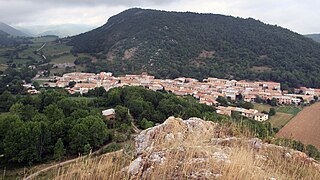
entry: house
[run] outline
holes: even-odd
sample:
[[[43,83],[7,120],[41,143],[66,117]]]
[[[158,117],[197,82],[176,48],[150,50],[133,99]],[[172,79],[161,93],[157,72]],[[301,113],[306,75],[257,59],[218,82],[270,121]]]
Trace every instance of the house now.
[[[29,89],[27,92],[32,95],[39,94],[41,92],[35,89]]]
[[[254,115],[258,113],[258,110],[252,109],[237,108],[236,112],[237,111],[240,112],[242,116],[244,116],[248,118],[254,118]]]
[[[207,100],[200,100],[199,103],[201,104],[205,104],[209,106],[211,106],[219,104],[220,103],[214,100],[209,100],[211,99]]]
[[[274,97],[277,101],[279,104],[291,104],[292,102],[292,98],[289,96],[274,96]]]
[[[244,101],[249,102],[255,102],[256,96],[257,95],[244,95]]]
[[[254,120],[262,122],[268,120],[269,119],[268,114],[260,113],[256,113],[254,116]]]
[[[304,95],[313,95],[311,96],[315,95],[315,89],[311,88],[301,87],[300,89]]]
[[[102,111],[102,115],[103,115],[105,119],[111,119],[115,118],[115,109],[111,108],[112,109],[109,109]]]

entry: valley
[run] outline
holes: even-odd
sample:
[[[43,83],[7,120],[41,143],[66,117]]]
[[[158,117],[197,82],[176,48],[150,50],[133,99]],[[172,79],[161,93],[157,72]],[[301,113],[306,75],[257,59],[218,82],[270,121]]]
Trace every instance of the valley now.
[[[129,179],[320,179],[320,46],[318,34],[303,35],[298,31],[253,18],[198,12],[181,12],[150,9],[132,8],[113,14],[108,20],[102,14],[89,18],[91,13],[105,12],[103,2],[84,3],[80,0],[76,3],[68,4],[64,21],[70,23],[72,19],[86,24],[59,25],[59,19],[44,21],[46,25],[28,24],[7,20],[11,26],[0,22],[0,179]],[[14,28],[20,25],[33,28],[45,36],[36,37]],[[40,17],[45,18],[46,13],[62,14],[64,1],[56,1],[60,11],[55,12],[54,6]],[[94,11],[72,11],[78,4],[82,7],[90,6]],[[76,35],[70,33],[63,27],[69,27]],[[122,9],[124,1],[115,5]],[[45,8],[41,1],[37,7]],[[53,32],[62,36],[47,35]],[[79,34],[85,29],[90,31]]]

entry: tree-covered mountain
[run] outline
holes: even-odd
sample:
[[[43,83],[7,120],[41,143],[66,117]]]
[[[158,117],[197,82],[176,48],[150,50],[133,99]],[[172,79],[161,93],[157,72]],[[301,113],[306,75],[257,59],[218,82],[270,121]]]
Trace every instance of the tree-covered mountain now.
[[[14,41],[13,38],[8,37],[11,36],[5,32],[1,30],[0,31],[0,47],[3,46],[9,46],[14,44],[15,43],[15,39]]]
[[[300,86],[320,87],[320,44],[308,38],[284,28],[265,24],[251,18],[246,19],[214,14],[200,14],[188,12],[184,13],[140,9],[136,8],[127,10],[110,18],[105,25],[89,32],[71,38],[69,44],[73,46],[73,53],[90,53],[96,56],[98,60],[87,65],[89,71],[112,71],[116,74],[147,72],[163,78],[168,77],[187,76],[201,79],[209,76],[222,78],[271,80],[283,83],[285,87],[289,86],[293,87]]]
[[[8,47],[17,46],[21,44],[27,44],[32,43],[29,41],[31,40],[26,37],[14,37],[7,33],[1,30],[0,31],[0,48],[3,47]]]
[[[307,34],[309,35],[305,35],[305,36],[314,40],[315,41],[320,43],[320,34]]]
[[[21,37],[27,37],[30,35],[27,35],[27,34],[16,29],[2,22],[0,22],[0,30],[1,30],[12,36]]]

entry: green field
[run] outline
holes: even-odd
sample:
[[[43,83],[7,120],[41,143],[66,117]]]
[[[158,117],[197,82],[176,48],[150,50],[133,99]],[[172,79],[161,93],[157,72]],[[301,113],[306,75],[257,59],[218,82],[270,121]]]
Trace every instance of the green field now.
[[[284,107],[279,107],[277,108],[277,112],[279,112],[295,115],[297,114],[302,110],[296,107],[290,106],[282,106]]]
[[[279,107],[274,107],[276,110],[276,115],[270,117],[269,121],[273,126],[274,127],[280,128],[284,126],[286,124],[297,114],[302,110],[298,108],[293,106],[281,106]],[[264,104],[254,104],[254,108],[258,110],[260,112],[264,111],[269,112],[270,108],[272,108],[272,106]]]
[[[64,55],[60,57],[55,58],[51,60],[51,64],[55,64],[66,63],[74,63],[74,61],[79,57],[76,57],[71,54],[67,54],[65,55]]]
[[[37,38],[32,38],[32,42],[35,44],[41,44],[47,42],[55,41],[57,38],[55,37],[35,37]]]

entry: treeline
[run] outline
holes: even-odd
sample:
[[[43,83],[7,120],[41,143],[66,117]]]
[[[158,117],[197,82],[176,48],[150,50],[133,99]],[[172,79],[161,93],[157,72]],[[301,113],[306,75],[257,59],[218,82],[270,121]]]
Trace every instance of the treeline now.
[[[29,39],[30,38],[22,37],[12,37],[8,34],[5,32],[0,30],[0,47],[14,47],[18,46],[22,44],[27,44],[31,43]]]
[[[93,100],[80,98],[75,98],[71,97],[63,90],[57,91],[49,90],[43,92],[39,95],[34,96],[26,95],[20,95],[14,96],[6,91],[0,96],[1,102],[1,111],[8,111],[0,116],[0,154],[4,156],[0,158],[2,163],[26,163],[41,162],[55,158],[60,159],[65,155],[75,155],[82,153],[91,149],[95,149],[99,147],[103,144],[111,140],[111,133],[103,121],[101,114],[101,110],[95,107]]]

